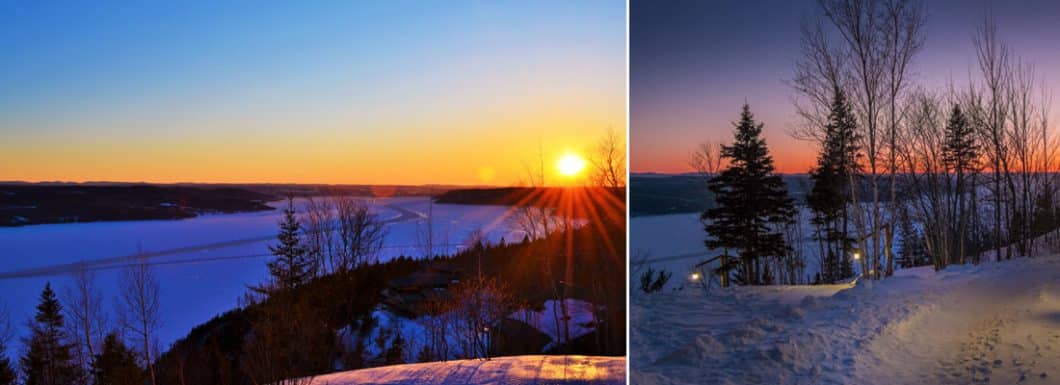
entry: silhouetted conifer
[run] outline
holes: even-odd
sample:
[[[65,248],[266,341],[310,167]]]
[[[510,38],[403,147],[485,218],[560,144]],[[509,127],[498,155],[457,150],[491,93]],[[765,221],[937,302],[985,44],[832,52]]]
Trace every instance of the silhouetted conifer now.
[[[137,354],[129,348],[118,338],[117,334],[112,332],[105,337],[101,353],[95,356],[92,365],[93,385],[142,385],[145,379],[144,370],[137,364]]]
[[[37,313],[30,324],[31,334],[29,338],[25,339],[26,353],[20,360],[24,378],[24,385],[64,385],[81,383],[80,371],[73,359],[71,350],[73,345],[68,344],[63,323],[62,307],[48,283],[40,295],[40,301],[37,307]]]
[[[856,135],[856,120],[843,92],[836,88],[825,130],[825,137],[817,160],[817,164],[810,176],[814,186],[807,196],[807,204],[813,213],[811,221],[816,227],[815,238],[823,245],[822,277],[823,283],[832,283],[853,276],[852,260],[849,255],[854,241],[849,235],[848,208],[850,202],[852,177],[858,173]]]
[[[708,188],[714,194],[715,205],[700,216],[708,237],[705,243],[708,248],[735,251],[739,263],[723,262],[723,273],[727,275],[734,265],[738,273],[737,280],[745,284],[763,284],[761,264],[763,258],[781,257],[791,250],[779,227],[794,220],[794,207],[781,177],[774,173],[773,162],[761,133],[763,125],[754,121],[750,108],[745,104],[742,110],[740,121],[735,124],[735,141],[730,145],[722,147],[721,155],[729,160],[729,166],[708,182]]]
[[[17,375],[7,355],[6,347],[2,341],[0,341],[0,385],[14,385],[17,378]]]
[[[292,196],[288,198],[288,204],[284,211],[284,216],[280,223],[280,232],[277,237],[280,244],[269,246],[270,252],[277,257],[268,263],[269,270],[276,284],[282,289],[287,290],[301,285],[309,281],[314,275],[313,268],[314,264],[308,254],[308,250],[303,243],[300,235],[301,226],[297,219]]]

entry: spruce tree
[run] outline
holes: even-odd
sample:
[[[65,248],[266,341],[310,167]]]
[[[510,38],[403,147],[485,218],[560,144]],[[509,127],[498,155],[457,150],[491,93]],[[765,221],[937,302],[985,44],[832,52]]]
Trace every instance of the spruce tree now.
[[[975,136],[974,128],[960,108],[956,103],[951,112],[945,130],[945,140],[942,151],[943,162],[956,178],[953,206],[950,208],[951,216],[949,221],[950,225],[951,239],[957,242],[950,248],[956,255],[957,259],[947,258],[940,263],[940,268],[952,262],[964,263],[964,257],[969,253],[966,249],[967,232],[969,223],[965,195],[969,187],[966,178],[977,169],[978,147]]]
[[[269,250],[276,258],[268,263],[268,267],[272,276],[281,289],[287,290],[308,282],[313,276],[313,262],[309,256],[307,247],[303,243],[300,235],[301,226],[297,219],[292,196],[288,198],[288,204],[284,211],[284,217],[279,223],[280,231],[277,237],[279,244],[269,246]]]
[[[129,348],[118,338],[117,334],[112,332],[105,337],[101,353],[94,356],[92,367],[93,385],[143,385],[145,378],[145,371],[137,364],[137,354]]]
[[[732,145],[722,146],[721,155],[729,161],[729,167],[707,182],[716,204],[700,216],[708,237],[705,242],[706,247],[736,252],[737,261],[724,261],[719,270],[721,274],[729,274],[735,268],[738,281],[744,284],[763,284],[762,259],[781,257],[791,250],[781,230],[782,226],[794,220],[794,207],[781,177],[774,172],[773,162],[761,133],[763,125],[754,121],[750,108],[745,104],[742,110],[740,121],[735,124],[735,140]]]
[[[924,244],[924,238],[920,233],[913,225],[908,213],[908,209],[903,207],[900,211],[899,218],[899,232],[901,239],[900,246],[898,252],[898,263],[901,268],[908,268],[926,265],[931,263],[926,254],[926,248]]]
[[[852,177],[858,172],[856,136],[856,121],[851,108],[842,90],[836,88],[825,129],[825,135],[816,165],[810,176],[814,186],[807,196],[807,205],[813,211],[812,223],[818,228],[815,237],[821,244],[823,255],[822,280],[826,283],[832,283],[853,276],[852,262],[847,255],[854,241],[849,235],[848,206],[850,202]]]
[[[7,350],[4,342],[0,339],[0,385],[14,385],[17,378],[17,375],[7,355]]]
[[[61,305],[49,283],[45,287],[41,295],[34,321],[30,323],[31,336],[25,340],[26,352],[20,361],[26,385],[63,385],[80,383],[80,371],[72,356],[72,345],[66,342]]]
[[[390,365],[401,364],[405,363],[404,355],[406,348],[406,343],[399,330],[395,330],[394,337],[390,344],[390,346],[385,352],[385,364]]]
[[[954,172],[966,173],[976,168],[979,148],[975,136],[974,127],[969,122],[959,105],[954,105],[951,111],[950,117],[945,128],[945,142],[943,146],[943,159],[946,165]]]

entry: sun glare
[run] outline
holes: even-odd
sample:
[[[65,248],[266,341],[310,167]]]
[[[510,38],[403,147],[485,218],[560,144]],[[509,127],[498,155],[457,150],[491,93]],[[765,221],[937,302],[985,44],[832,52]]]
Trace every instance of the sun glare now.
[[[560,157],[557,162],[557,167],[561,175],[571,177],[580,174],[585,168],[587,163],[583,157],[573,153],[567,153]]]

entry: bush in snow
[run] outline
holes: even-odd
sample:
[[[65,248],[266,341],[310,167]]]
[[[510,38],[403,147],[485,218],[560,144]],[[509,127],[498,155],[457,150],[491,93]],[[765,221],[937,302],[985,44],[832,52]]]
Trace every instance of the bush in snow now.
[[[665,287],[665,285],[673,274],[665,271],[658,271],[658,275],[650,266],[641,276],[640,289],[646,293],[650,293],[660,291]]]

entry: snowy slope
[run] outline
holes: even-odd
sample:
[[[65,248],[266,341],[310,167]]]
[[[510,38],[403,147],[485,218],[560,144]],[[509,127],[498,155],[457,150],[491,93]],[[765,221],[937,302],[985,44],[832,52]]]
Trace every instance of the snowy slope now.
[[[543,384],[619,385],[625,383],[625,357],[567,356],[552,356],[532,355],[530,356],[500,357],[489,360],[463,360],[391,366],[342,372],[319,376],[312,379],[312,385],[410,384],[426,385]]]
[[[1053,256],[984,264],[979,266],[956,266],[937,273],[928,268],[904,270],[892,278],[877,282],[863,280],[854,285],[753,288],[739,288],[710,292],[686,289],[678,292],[633,296],[631,311],[631,379],[634,384],[934,384],[998,383],[1060,384],[1060,258]]]

